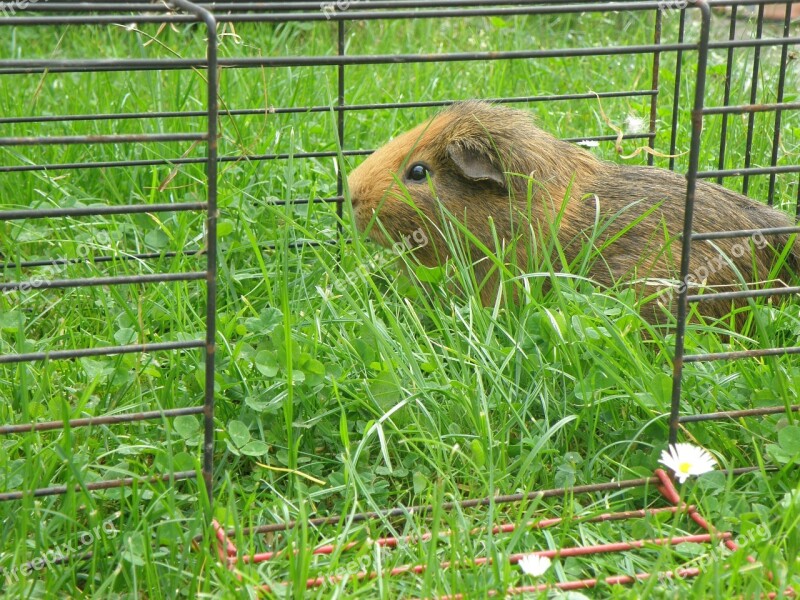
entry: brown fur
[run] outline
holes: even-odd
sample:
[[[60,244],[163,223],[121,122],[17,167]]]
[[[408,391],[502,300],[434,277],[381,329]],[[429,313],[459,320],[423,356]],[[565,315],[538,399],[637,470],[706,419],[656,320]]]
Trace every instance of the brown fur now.
[[[493,221],[498,236],[506,244],[521,236],[546,234],[558,211],[563,208],[557,235],[568,260],[573,260],[591,237],[599,247],[638,219],[642,219],[615,241],[608,244],[590,270],[591,278],[606,286],[621,279],[632,280],[640,291],[650,295],[666,287],[652,280],[677,280],[686,186],[683,176],[661,169],[618,165],[600,160],[578,146],[560,141],[533,125],[527,113],[476,101],[459,103],[379,149],[350,174],[348,181],[357,227],[385,246],[403,239],[416,243],[415,255],[424,265],[435,266],[448,258],[437,201],[490,249],[495,249],[489,221]],[[756,249],[747,238],[694,242],[689,271],[706,291],[736,289],[737,277],[726,262],[730,260],[746,280],[753,283],[767,278],[777,251],[789,243],[789,236],[767,236],[770,245]],[[722,187],[700,181],[697,188],[693,226],[695,232],[781,227],[793,224],[785,214]],[[717,300],[698,303],[701,312],[714,318],[729,313],[732,303]],[[429,181],[412,181],[410,167],[421,162],[430,168]],[[652,302],[644,313],[650,322],[664,321],[664,311]],[[492,303],[497,287],[490,282],[481,292],[484,303]],[[517,265],[525,266],[529,250],[527,244],[518,244]],[[800,262],[800,242],[796,243],[788,264],[795,270]],[[479,282],[486,269],[479,260],[475,267]],[[424,231],[425,243],[420,243],[421,235],[412,236],[412,232]],[[595,236],[598,217],[602,232]],[[532,201],[528,187],[533,183]],[[388,240],[381,227],[392,237]]]

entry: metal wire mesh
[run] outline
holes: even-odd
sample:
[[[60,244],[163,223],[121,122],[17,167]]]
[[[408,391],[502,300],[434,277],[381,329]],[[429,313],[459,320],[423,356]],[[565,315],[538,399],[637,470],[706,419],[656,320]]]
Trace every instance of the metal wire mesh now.
[[[83,348],[1,351],[0,364],[75,359],[101,355],[206,350],[202,405],[93,416],[63,421],[15,423],[0,427],[0,435],[119,424],[197,414],[204,415],[203,477],[207,494],[212,494],[214,392],[217,166],[245,161],[271,163],[288,160],[335,160],[341,152],[327,149],[280,152],[217,151],[218,112],[229,119],[267,114],[279,116],[335,114],[337,142],[345,159],[367,155],[373,150],[350,145],[349,126],[360,117],[448,105],[452,98],[383,102],[349,103],[350,69],[365,66],[398,67],[426,63],[568,60],[578,66],[586,58],[640,55],[650,64],[650,78],[619,89],[493,97],[496,103],[553,106],[635,98],[650,104],[646,131],[623,135],[655,149],[660,111],[666,102],[671,126],[668,134],[669,168],[686,172],[688,186],[680,280],[687,281],[692,241],[800,232],[799,227],[695,234],[692,229],[693,195],[697,180],[740,178],[742,193],[748,193],[757,177],[768,177],[765,201],[774,203],[778,178],[800,173],[800,166],[779,161],[783,113],[800,109],[800,102],[786,100],[786,72],[792,46],[800,42],[789,26],[788,10],[781,37],[766,37],[762,26],[765,1],[698,1],[676,10],[680,24],[674,36],[665,34],[664,1],[618,2],[517,2],[465,0],[352,2],[347,10],[325,10],[318,2],[242,2],[196,3],[174,0],[171,6],[156,3],[38,2],[23,12],[3,9],[0,27],[54,27],[68,24],[103,27],[149,23],[184,24],[203,21],[208,42],[205,58],[109,58],[0,60],[0,77],[44,74],[180,72],[204,73],[207,80],[207,107],[200,109],[0,117],[0,127],[30,124],[157,122],[162,119],[179,119],[188,126],[182,134],[136,134],[0,137],[0,148],[26,148],[43,146],[169,144],[170,153],[160,157],[34,161],[21,159],[0,165],[0,173],[33,175],[116,168],[204,166],[209,189],[204,201],[7,209],[0,211],[0,222],[202,211],[206,216],[203,242],[194,248],[125,252],[81,258],[15,256],[12,248],[2,247],[3,292],[131,285],[158,285],[171,282],[203,281],[206,292],[204,338]],[[524,51],[424,52],[398,55],[348,55],[345,34],[352,22],[494,16],[610,13],[625,11],[653,14],[652,44],[628,45],[622,42],[601,47],[538,48]],[[218,107],[218,76],[243,69],[306,69],[333,68],[337,75],[333,102],[306,105]],[[328,55],[301,55],[217,57],[217,24],[326,22],[336,30],[336,44]],[[693,422],[735,419],[800,410],[786,398],[772,407],[688,414],[682,393],[686,364],[800,353],[800,347],[772,347],[711,354],[686,354],[684,342],[689,305],[709,298],[683,288],[679,295],[670,419],[670,442],[677,442],[682,427]],[[193,271],[42,279],[18,277],[32,269],[52,266],[142,264],[180,256],[207,260],[204,267]],[[726,52],[724,96],[719,106],[706,106],[705,89],[711,51]],[[770,48],[780,49],[779,75],[772,102],[759,102],[761,53]],[[739,64],[738,52],[752,50],[749,104],[732,104],[732,74]],[[719,118],[718,163],[715,169],[700,168],[703,122]],[[337,173],[335,194],[276,198],[278,205],[332,204],[341,218],[344,195],[342,173]],[[770,154],[766,166],[751,153],[756,134],[756,116],[774,113]],[[537,497],[665,484],[663,479],[654,478],[538,492]],[[743,165],[730,165],[732,115],[746,116],[746,150]],[[65,493],[71,486],[54,485],[1,492],[0,500]],[[757,6],[756,35],[742,39],[737,29],[737,12],[745,6]],[[710,8],[728,8],[730,21],[727,39],[711,39]],[[796,294],[800,286],[726,292],[725,299]],[[687,111],[683,70],[688,63],[697,63],[693,107]],[[676,158],[681,141],[679,122],[691,119],[690,151],[686,165]],[[350,523],[419,512],[419,507],[393,509],[379,515],[367,513],[348,516]],[[697,12],[702,22],[700,40],[687,40],[686,23]],[[135,478],[121,478],[88,484],[89,490],[131,485]],[[279,523],[241,532],[247,536],[292,528],[296,523]],[[618,142],[617,135],[576,135],[564,139]],[[172,482],[197,476],[190,470],[150,478]],[[675,66],[672,87],[661,79],[667,61]],[[341,521],[340,516],[308,521],[313,528]],[[223,550],[223,560],[241,559],[234,547]],[[327,239],[297,240],[294,245],[328,243]],[[190,155],[196,144],[206,147],[203,156]],[[459,504],[462,508],[488,501],[481,499]],[[219,542],[230,543],[220,528]]]
[[[47,267],[59,274],[74,266],[119,268],[120,263],[142,264],[149,260],[177,257],[178,251],[143,253],[120,248],[114,254],[104,255],[88,252],[81,258],[50,257],[34,260],[14,259],[13,235],[6,229],[0,255],[3,278],[0,289],[4,294],[84,288],[108,289],[112,286],[139,286],[178,282],[202,282],[205,290],[204,338],[116,345],[34,351],[13,351],[15,345],[8,340],[0,350],[0,364],[20,364],[38,361],[58,361],[130,354],[150,355],[168,351],[203,350],[206,379],[200,405],[66,419],[62,421],[34,421],[3,426],[0,435],[61,430],[169,419],[180,416],[203,415],[205,440],[202,476],[209,499],[212,493],[213,437],[213,380],[215,368],[217,168],[217,83],[216,22],[208,11],[184,0],[178,0],[172,4],[183,19],[205,24],[207,37],[206,57],[196,60],[207,72],[207,109],[192,114],[205,119],[205,124],[197,131],[175,134],[152,133],[132,134],[0,136],[0,148],[12,148],[80,146],[90,148],[101,145],[128,147],[141,144],[178,142],[204,145],[205,153],[192,161],[205,167],[207,197],[204,201],[153,203],[94,204],[90,206],[8,209],[15,199],[4,199],[0,217],[1,223],[23,222],[22,228],[37,221],[52,223],[54,219],[192,212],[206,214],[201,246],[182,253],[206,260],[193,271],[59,278],[36,270]],[[0,501],[63,494],[73,490],[98,490],[130,486],[138,481],[171,482],[198,477],[196,471],[177,471],[158,476],[115,478],[97,482],[37,487],[33,482],[24,482],[25,489],[0,493]],[[41,3],[23,10],[15,3],[2,5],[1,27],[42,27],[53,23],[46,18],[25,16],[35,11],[61,10],[125,11],[130,8],[123,4],[84,4],[80,9],[69,3]],[[67,169],[86,171],[101,168],[132,166],[136,161],[77,162],[72,164],[36,164],[22,153],[16,156],[28,165],[2,165],[3,173],[42,172],[49,174]],[[146,119],[149,113],[134,115],[39,115],[0,118],[0,126],[94,120],[106,128],[119,119]],[[59,61],[45,60],[38,63],[45,71],[53,67],[80,71],[83,61],[70,59]],[[33,72],[20,67],[18,61],[7,60],[5,74]],[[105,70],[126,68],[113,59],[105,61]],[[168,160],[156,160],[150,164],[170,164]]]
[[[784,103],[785,86],[789,43],[797,43],[790,36],[791,11],[787,5],[783,28],[783,37],[773,40],[761,40],[765,4],[758,4],[758,22],[755,42],[769,42],[781,47],[781,63],[775,96],[777,102],[769,104],[755,104],[758,97],[760,49],[768,44],[755,45],[751,72],[749,105],[729,106],[731,71],[734,65],[732,45],[728,49],[725,94],[722,106],[705,107],[706,81],[710,43],[710,6],[698,4],[704,18],[698,50],[698,69],[692,118],[692,137],[687,176],[687,194],[682,246],[681,281],[685,284],[680,288],[674,359],[672,401],[670,420],[670,444],[678,440],[680,423],[734,418],[800,410],[800,405],[790,403],[790,398],[775,398],[784,402],[778,406],[747,411],[722,411],[701,416],[682,416],[681,394],[684,364],[688,363],[752,358],[799,353],[799,347],[776,347],[718,353],[685,354],[684,342],[689,304],[711,300],[711,294],[689,294],[690,265],[689,260],[693,241],[711,240],[736,237],[747,238],[759,233],[766,236],[800,232],[800,227],[763,229],[759,232],[748,230],[699,234],[692,230],[696,186],[699,179],[716,178],[720,182],[727,176],[742,176],[742,193],[748,193],[750,178],[754,175],[769,175],[768,203],[773,205],[777,173],[800,173],[799,165],[777,166],[781,127],[782,111],[799,108],[797,103]],[[738,169],[724,169],[729,114],[748,114],[745,159],[743,167]],[[753,167],[751,150],[754,137],[755,113],[774,110],[775,115],[769,167]],[[719,144],[719,169],[703,171],[699,168],[701,137],[705,116],[722,115],[723,121]],[[750,298],[796,294],[800,288],[788,285],[758,290],[754,289],[712,294],[719,299]],[[735,41],[737,4],[731,10],[730,41]],[[799,200],[794,209],[800,210]]]
[[[569,491],[579,497],[594,493],[648,486],[655,487],[668,503],[667,507],[630,511],[610,512],[579,520],[583,523],[635,522],[665,515],[685,517],[705,533],[635,539],[591,545],[580,545],[536,552],[536,555],[549,558],[590,557],[606,553],[634,553],[643,549],[684,543],[721,545],[732,551],[739,549],[731,533],[719,531],[702,516],[696,507],[683,502],[667,473],[659,469],[652,478],[609,484],[577,486]],[[490,590],[488,596],[512,596],[555,589],[564,590],[592,589],[601,586],[627,585],[651,578],[693,578],[702,572],[696,566],[658,573],[640,572],[633,575],[618,575],[602,578],[560,581],[554,586],[544,583],[514,587],[500,591]],[[240,552],[232,539],[235,534],[246,535],[271,533],[299,525],[294,523],[265,526],[243,532],[228,531],[214,520],[218,554],[221,561],[234,571],[241,565],[257,565],[285,557],[292,549],[254,553]],[[443,570],[472,568],[491,565],[493,560],[488,557],[477,557],[464,563],[451,562],[407,564],[382,573],[384,577],[394,578],[422,573],[431,568]],[[445,510],[462,509],[480,505],[512,505],[548,497],[563,497],[566,489],[541,490],[531,495],[503,496],[455,503],[445,506]],[[566,519],[558,517],[495,526],[488,532],[481,528],[470,531],[470,535],[484,536],[488,533],[498,538],[523,530],[544,530],[562,525]],[[391,550],[401,546],[410,547],[422,546],[432,540],[435,535],[429,532],[418,536],[385,537],[372,540],[369,545]],[[388,517],[395,511],[397,516],[435,511],[433,506],[419,506],[380,513],[354,515],[357,520],[376,520]],[[327,544],[312,548],[311,554],[320,556],[353,551],[363,545],[359,541],[343,544]],[[339,584],[346,576],[335,574],[311,577],[305,581],[306,590]],[[359,581],[379,576],[375,571],[361,570],[349,574],[349,579]],[[507,557],[510,564],[517,564],[530,553],[516,553]],[[308,523],[320,528],[339,521],[326,519]],[[465,592],[439,597],[453,599],[466,598],[471,595]],[[437,531],[436,537],[442,539],[452,537],[453,531]],[[265,585],[259,589],[264,592],[278,592],[276,588]]]

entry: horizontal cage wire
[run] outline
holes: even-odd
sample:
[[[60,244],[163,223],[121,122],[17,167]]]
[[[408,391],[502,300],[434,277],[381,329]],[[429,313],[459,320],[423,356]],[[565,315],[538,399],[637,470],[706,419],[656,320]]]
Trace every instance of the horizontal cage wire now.
[[[6,187],[0,213],[0,223],[5,227],[0,248],[4,321],[0,365],[18,365],[40,375],[42,387],[49,387],[51,374],[59,372],[61,361],[79,360],[91,382],[92,369],[104,368],[99,360],[117,357],[116,374],[137,373],[195,355],[213,382],[215,337],[217,116],[216,39],[213,15],[189,2],[176,0],[174,10],[207,27],[208,42],[203,63],[210,75],[203,77],[207,95],[206,108],[196,114],[202,118],[180,134],[151,132],[128,134],[53,135],[41,130],[32,136],[7,135],[0,138],[6,165],[19,159],[34,167],[40,155],[28,155],[29,149],[40,147],[54,148],[57,154],[69,153],[66,147],[96,148],[100,146],[113,147],[115,151],[150,145],[168,145],[172,142],[205,148],[195,161],[202,168],[205,198],[201,201],[150,203],[134,194],[117,194],[116,203],[77,185],[61,196],[67,207],[55,196],[40,203],[23,200],[24,184],[10,198]],[[65,402],[61,420],[37,420],[31,409],[40,393],[26,389],[23,374],[5,394],[12,408],[31,419],[27,423],[7,412],[1,436],[31,432],[56,432],[66,437],[63,449],[72,464],[87,439],[79,430],[106,440],[116,437],[107,427],[149,422],[162,427],[171,419],[204,417],[206,440],[201,469],[177,468],[175,462],[142,472],[113,466],[99,469],[105,476],[92,473],[68,477],[69,483],[55,485],[44,476],[21,481],[6,465],[5,487],[17,480],[17,489],[0,492],[0,502],[75,495],[106,497],[120,489],[141,487],[169,488],[200,478],[210,500],[213,449],[213,386],[201,386],[194,392],[181,394],[167,405],[145,398],[131,407],[70,407]],[[91,334],[61,349],[45,337],[39,340],[5,336],[8,331],[24,332],[24,325],[37,317],[29,306],[46,295],[51,309],[76,298],[82,288],[95,298],[106,297],[105,308],[110,311],[115,301],[141,302],[148,285],[197,282],[191,295],[200,306],[196,331],[178,335],[183,338],[165,342],[160,332],[154,337],[128,327],[126,336],[115,335],[111,345],[93,343]],[[195,240],[198,250],[133,252],[124,247],[124,240],[111,240],[107,220],[84,221],[91,217],[126,217],[183,214],[188,214],[201,226]],[[62,553],[67,544],[56,546],[52,560],[43,559],[3,569],[5,587],[46,564],[61,565],[74,560],[91,560],[95,551]],[[96,509],[87,522],[79,514],[76,523],[85,523],[92,531],[82,533],[80,540],[107,538],[116,533],[111,515],[101,525],[90,525],[98,517]],[[21,241],[17,235],[27,230],[39,231],[50,230],[50,242],[30,251],[30,239]],[[19,123],[69,122],[68,114],[42,118],[35,115],[21,120],[3,118],[3,125]],[[76,234],[77,256],[58,256],[71,231]],[[17,4],[2,4],[2,25],[11,25]],[[181,257],[197,257],[195,263],[179,265],[169,260]],[[89,172],[95,165],[82,160],[72,168]],[[38,180],[42,186],[60,179],[48,174]],[[51,301],[51,291],[68,295]],[[29,454],[23,464],[33,464],[37,459]],[[117,116],[101,119],[111,127]],[[121,357],[128,354],[139,356],[132,362]],[[42,3],[44,11],[56,7]],[[86,233],[99,227],[99,235]],[[87,235],[78,243],[77,234]],[[161,357],[172,350],[172,358]]]
[[[0,436],[24,440],[15,469],[56,449],[72,468],[27,479],[8,469],[0,502],[54,497],[79,513],[75,499],[121,514],[127,493],[204,494],[191,538],[197,552],[211,550],[230,579],[268,595],[290,590],[360,589],[374,579],[396,582],[409,598],[416,595],[404,580],[457,571],[436,597],[467,598],[478,588],[493,596],[695,579],[710,571],[695,558],[701,551],[725,564],[762,564],[735,540],[730,523],[689,502],[663,469],[649,469],[650,476],[574,483],[538,491],[470,498],[423,505],[360,503],[352,499],[328,503],[321,491],[297,492],[321,480],[303,474],[296,458],[266,466],[267,445],[255,436],[276,427],[274,408],[292,402],[292,392],[236,391],[227,382],[242,359],[270,382],[285,373],[291,390],[293,368],[314,379],[315,358],[293,366],[292,302],[300,302],[310,279],[324,297],[327,279],[342,271],[353,246],[346,174],[393,134],[469,97],[539,112],[560,140],[585,146],[607,158],[661,167],[687,175],[674,324],[663,346],[672,350],[658,414],[667,440],[713,441],[708,424],[747,428],[784,427],[799,409],[782,357],[800,353],[791,334],[764,335],[764,318],[779,319],[777,301],[800,293],[797,282],[778,279],[719,290],[705,288],[689,260],[700,245],[737,239],[740,248],[800,233],[798,226],[696,232],[695,197],[699,182],[709,180],[800,217],[800,179],[795,62],[799,37],[787,2],[785,16],[770,24],[767,0],[540,2],[485,0],[305,2],[40,2],[0,4],[0,27],[11,32],[41,32],[47,42],[0,58],[0,80],[37,99],[0,109],[0,178],[7,178],[0,207],[0,367],[8,406]],[[257,466],[296,477],[284,485],[310,506],[296,507],[273,482],[261,487],[276,505],[241,526],[228,519],[237,494],[228,469],[250,457]],[[779,383],[753,398],[753,408],[726,408],[720,389],[702,387],[736,369],[728,363],[755,361]],[[612,44],[575,33],[552,47],[533,37],[519,49],[508,42],[518,23],[544,27],[632,18]],[[750,331],[707,346],[695,312],[700,304],[745,301],[751,305]],[[140,422],[157,429],[165,444],[133,470],[126,463],[86,462],[80,445],[99,435],[109,456],[144,434]],[[517,565],[533,555],[558,563],[559,573],[538,584],[493,585],[475,574]],[[137,38],[139,55],[125,55],[123,41],[81,52],[74,31],[101,31],[111,39]],[[276,273],[296,283],[258,311],[248,297],[247,286],[268,286]],[[417,26],[435,32],[409,49],[363,42]],[[128,92],[121,102],[50,104],[60,93],[68,98],[104,87]],[[731,481],[792,468],[790,463],[722,468]],[[95,306],[92,329],[71,332],[67,307]],[[96,560],[110,549],[105,537],[96,548],[45,562],[51,566]],[[225,421],[243,419],[240,403],[265,408],[264,420],[241,432]],[[767,569],[768,597],[795,594],[794,587]],[[393,80],[423,81],[432,68],[443,70],[434,83],[395,93]],[[523,78],[563,71],[564,77],[534,90],[521,85]],[[490,538],[489,550],[466,560],[454,549]],[[87,393],[58,388],[76,364]],[[608,117],[634,105],[644,118],[618,125]],[[269,48],[248,43],[257,26],[272,28]],[[437,45],[438,26],[471,33]],[[336,268],[322,276],[310,274],[308,264],[328,259]],[[571,87],[570,71],[591,74],[586,88]],[[266,332],[244,344],[233,339],[252,326]],[[595,565],[608,553],[620,556],[611,573]],[[254,93],[232,94],[250,80],[261,82]],[[95,527],[101,517],[79,514],[75,522]],[[364,430],[367,437],[393,414],[389,411]],[[663,568],[662,556],[679,557],[678,566]],[[31,561],[8,572],[39,571]],[[276,350],[263,350],[274,336],[283,335]],[[236,261],[261,265],[252,273]],[[291,93],[312,80],[309,93]],[[508,90],[490,84],[496,74]],[[443,94],[440,79],[454,82]]]
[[[643,548],[687,543],[720,544],[732,552],[739,549],[731,534],[717,530],[698,512],[697,507],[682,502],[679,494],[666,472],[658,468],[652,478],[609,484],[581,486],[568,491],[578,495],[611,489],[627,489],[654,485],[671,506],[631,511],[606,513],[580,519],[581,523],[623,522],[631,520],[652,518],[658,515],[685,515],[705,533],[688,535],[631,540],[587,546],[560,547],[534,553],[550,559],[634,551]],[[690,567],[656,574],[640,572],[634,574],[577,580],[561,581],[552,586],[548,584],[527,585],[501,590],[489,590],[487,595],[491,597],[499,595],[510,596],[553,589],[568,590],[590,589],[602,585],[625,585],[653,577],[664,578],[691,578],[700,574],[700,568]],[[287,549],[250,554],[241,554],[232,539],[239,532],[227,530],[214,520],[213,526],[217,537],[219,558],[234,572],[240,565],[253,565],[279,559],[298,550]],[[338,547],[334,543],[315,547],[310,553],[316,556],[340,555],[364,547],[390,550],[406,547],[420,546],[431,541],[434,536],[429,532],[417,536],[387,537],[348,543]],[[560,526],[565,519],[558,517],[495,526],[488,532],[483,528],[472,529],[468,535],[483,535],[500,536],[524,529],[539,530]],[[538,491],[525,497],[520,495],[479,499],[457,503],[461,509],[473,506],[502,505],[565,495],[567,489]],[[361,570],[343,575],[324,575],[308,578],[304,585],[309,589],[336,585],[348,579],[359,580],[372,579],[378,576],[377,572]],[[380,514],[355,514],[348,517],[351,521],[371,521],[392,515],[407,516],[413,513],[431,513],[434,509],[430,505],[391,510]],[[433,566],[439,569],[466,569],[492,564],[492,557],[476,557],[461,563],[445,561]],[[431,564],[404,564],[383,574],[390,577],[424,573]],[[248,535],[273,533],[299,524],[289,523],[253,528],[244,533]],[[308,522],[316,527],[338,523],[340,516]],[[516,553],[507,557],[510,564],[517,564],[531,553]],[[453,531],[440,531],[435,535],[439,539],[448,539],[453,535]],[[469,597],[469,594],[459,593],[440,597],[453,599]],[[452,504],[446,504],[441,508],[448,511],[456,507]],[[276,591],[264,585],[260,590],[268,593]],[[748,556],[747,560],[752,563],[756,560]]]

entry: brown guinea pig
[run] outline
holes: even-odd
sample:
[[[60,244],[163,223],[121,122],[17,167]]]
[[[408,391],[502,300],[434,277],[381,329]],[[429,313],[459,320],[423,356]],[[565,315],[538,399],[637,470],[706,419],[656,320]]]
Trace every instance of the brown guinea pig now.
[[[436,266],[450,257],[443,230],[445,220],[459,220],[480,243],[467,243],[484,305],[493,303],[497,290],[496,277],[490,273],[492,264],[479,249],[481,244],[492,251],[516,240],[536,240],[542,245],[554,229],[568,264],[577,258],[586,244],[593,244],[599,255],[587,273],[595,281],[607,287],[622,279],[633,283],[641,294],[654,298],[641,313],[651,322],[666,322],[665,303],[673,314],[677,303],[672,301],[680,263],[686,181],[681,175],[662,169],[620,165],[603,161],[579,147],[556,138],[534,126],[528,113],[475,100],[453,105],[429,121],[401,135],[375,152],[349,175],[348,185],[357,228],[382,245],[400,244],[412,248],[414,256],[424,265]],[[790,241],[790,236],[758,234],[752,237],[693,242],[688,282],[692,293],[702,288],[704,293],[737,289],[741,277],[748,283],[767,280],[776,256]],[[697,186],[693,225],[695,233],[792,226],[790,219],[779,211],[724,188],[700,181]],[[722,317],[732,309],[731,301],[715,300],[699,302],[699,312],[711,317]],[[532,245],[517,242],[516,266],[524,271],[528,266]],[[800,242],[794,245],[786,265],[795,272],[800,261]],[[786,281],[792,275],[785,269],[778,276]]]

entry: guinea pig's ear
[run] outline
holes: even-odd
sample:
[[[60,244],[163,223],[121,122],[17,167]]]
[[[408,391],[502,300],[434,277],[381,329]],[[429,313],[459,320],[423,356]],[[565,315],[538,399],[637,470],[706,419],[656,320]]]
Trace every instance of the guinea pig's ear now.
[[[446,149],[448,156],[453,162],[457,170],[467,179],[479,181],[492,181],[505,190],[507,185],[505,174],[494,162],[491,155],[483,148],[456,142],[451,142]]]

